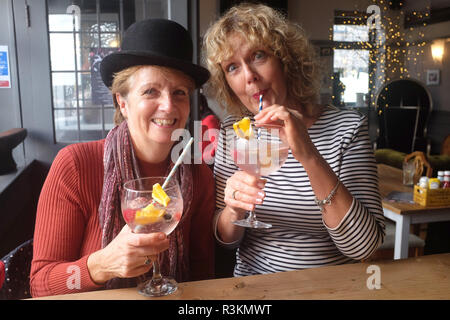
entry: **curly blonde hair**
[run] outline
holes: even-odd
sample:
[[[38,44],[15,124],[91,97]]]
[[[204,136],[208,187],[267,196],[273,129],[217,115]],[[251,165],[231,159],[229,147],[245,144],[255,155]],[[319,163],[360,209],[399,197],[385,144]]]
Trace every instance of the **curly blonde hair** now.
[[[220,63],[232,56],[233,52],[228,40],[232,34],[238,34],[253,47],[262,46],[281,61],[286,80],[289,99],[297,102],[302,105],[315,104],[318,100],[320,85],[319,68],[314,51],[303,29],[298,25],[290,21],[281,13],[265,5],[259,4],[242,3],[229,9],[220,19],[210,26],[205,34],[203,44],[203,62],[210,71],[211,76],[205,87],[205,93],[216,100],[222,107],[232,114],[239,115],[248,113],[245,107],[228,85]]]

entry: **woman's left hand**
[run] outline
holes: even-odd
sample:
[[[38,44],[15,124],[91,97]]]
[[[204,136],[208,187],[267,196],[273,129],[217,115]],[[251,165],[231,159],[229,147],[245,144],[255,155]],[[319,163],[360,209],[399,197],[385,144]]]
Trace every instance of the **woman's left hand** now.
[[[265,108],[254,116],[255,121],[262,127],[266,124],[283,124],[283,131],[281,134],[281,139],[285,140],[288,144],[294,157],[300,162],[302,162],[310,156],[315,149],[308,132],[304,117],[299,111],[275,104]]]

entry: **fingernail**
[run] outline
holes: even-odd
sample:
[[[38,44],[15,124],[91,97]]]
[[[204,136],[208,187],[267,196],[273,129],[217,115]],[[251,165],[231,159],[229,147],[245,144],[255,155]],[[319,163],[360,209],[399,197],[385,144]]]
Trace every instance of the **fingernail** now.
[[[263,201],[262,199],[258,198],[256,200],[257,203],[261,204]]]
[[[164,233],[160,233],[158,236],[158,239],[163,240],[167,237],[166,236]]]
[[[259,181],[257,184],[258,187],[262,189],[263,187],[264,189],[265,183],[266,182]]]
[[[261,200],[262,199],[266,196],[265,195],[263,192],[258,192],[258,194]]]

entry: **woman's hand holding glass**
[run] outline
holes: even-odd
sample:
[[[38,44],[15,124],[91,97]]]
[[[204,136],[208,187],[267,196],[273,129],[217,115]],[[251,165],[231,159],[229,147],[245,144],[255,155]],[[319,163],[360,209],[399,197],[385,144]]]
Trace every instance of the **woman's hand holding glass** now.
[[[178,180],[165,177],[146,177],[127,181],[123,187],[121,201],[121,206],[123,217],[130,228],[136,233],[150,234],[163,232],[167,235],[171,233],[177,226],[181,218],[183,211],[183,200],[180,187]],[[162,296],[170,294],[176,291],[178,287],[177,281],[170,277],[164,277],[161,273],[158,254],[152,257],[153,267],[153,272],[152,279],[139,285],[139,293],[146,296]],[[148,257],[144,263],[146,265],[150,264],[150,260]],[[180,157],[182,159],[189,144],[185,149]],[[172,172],[176,169],[177,165],[175,165]]]
[[[93,281],[99,284],[104,283],[111,279],[116,277],[125,278],[137,277],[147,272],[151,269],[152,265],[145,263],[149,256],[156,256],[160,253],[168,249],[169,245],[169,241],[166,235],[162,232],[146,234],[141,234],[133,233],[129,227],[125,225],[117,236],[104,248],[90,255],[88,262],[88,267]]]
[[[243,218],[245,214],[245,211],[253,211],[256,204],[261,204],[265,196],[263,189],[267,180],[255,176],[244,171],[236,171],[227,181],[225,191],[225,201],[226,205],[234,209],[235,213],[239,215],[238,220]]]
[[[226,207],[222,212],[220,218],[225,223],[218,223],[218,231],[222,241],[230,243],[241,239],[244,233],[245,228],[235,225],[233,222],[245,219],[246,212],[252,212],[255,208],[255,204],[261,204],[265,196],[263,189],[267,180],[259,178],[244,171],[236,171],[227,181],[225,189],[225,195],[224,199]]]

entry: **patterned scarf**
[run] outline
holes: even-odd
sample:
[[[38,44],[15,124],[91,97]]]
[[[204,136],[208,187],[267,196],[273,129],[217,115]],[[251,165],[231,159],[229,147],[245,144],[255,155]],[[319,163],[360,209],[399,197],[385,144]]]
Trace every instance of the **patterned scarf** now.
[[[101,201],[99,207],[99,219],[102,232],[102,248],[108,245],[117,235],[125,224],[121,211],[120,197],[124,181],[140,178],[139,168],[126,121],[122,123],[111,130],[106,137],[103,160],[104,166],[104,180]],[[193,196],[192,170],[190,164],[181,164],[172,178],[179,181],[183,198],[183,215],[177,227],[169,236],[169,249],[160,254],[161,273],[166,276],[170,276],[181,282],[189,280],[189,254],[184,246],[182,231],[182,226],[188,215]],[[136,278],[126,279],[114,278],[107,282],[106,288],[119,288],[135,286],[151,276],[151,271],[147,274]],[[168,175],[173,165],[172,161],[165,174]]]

